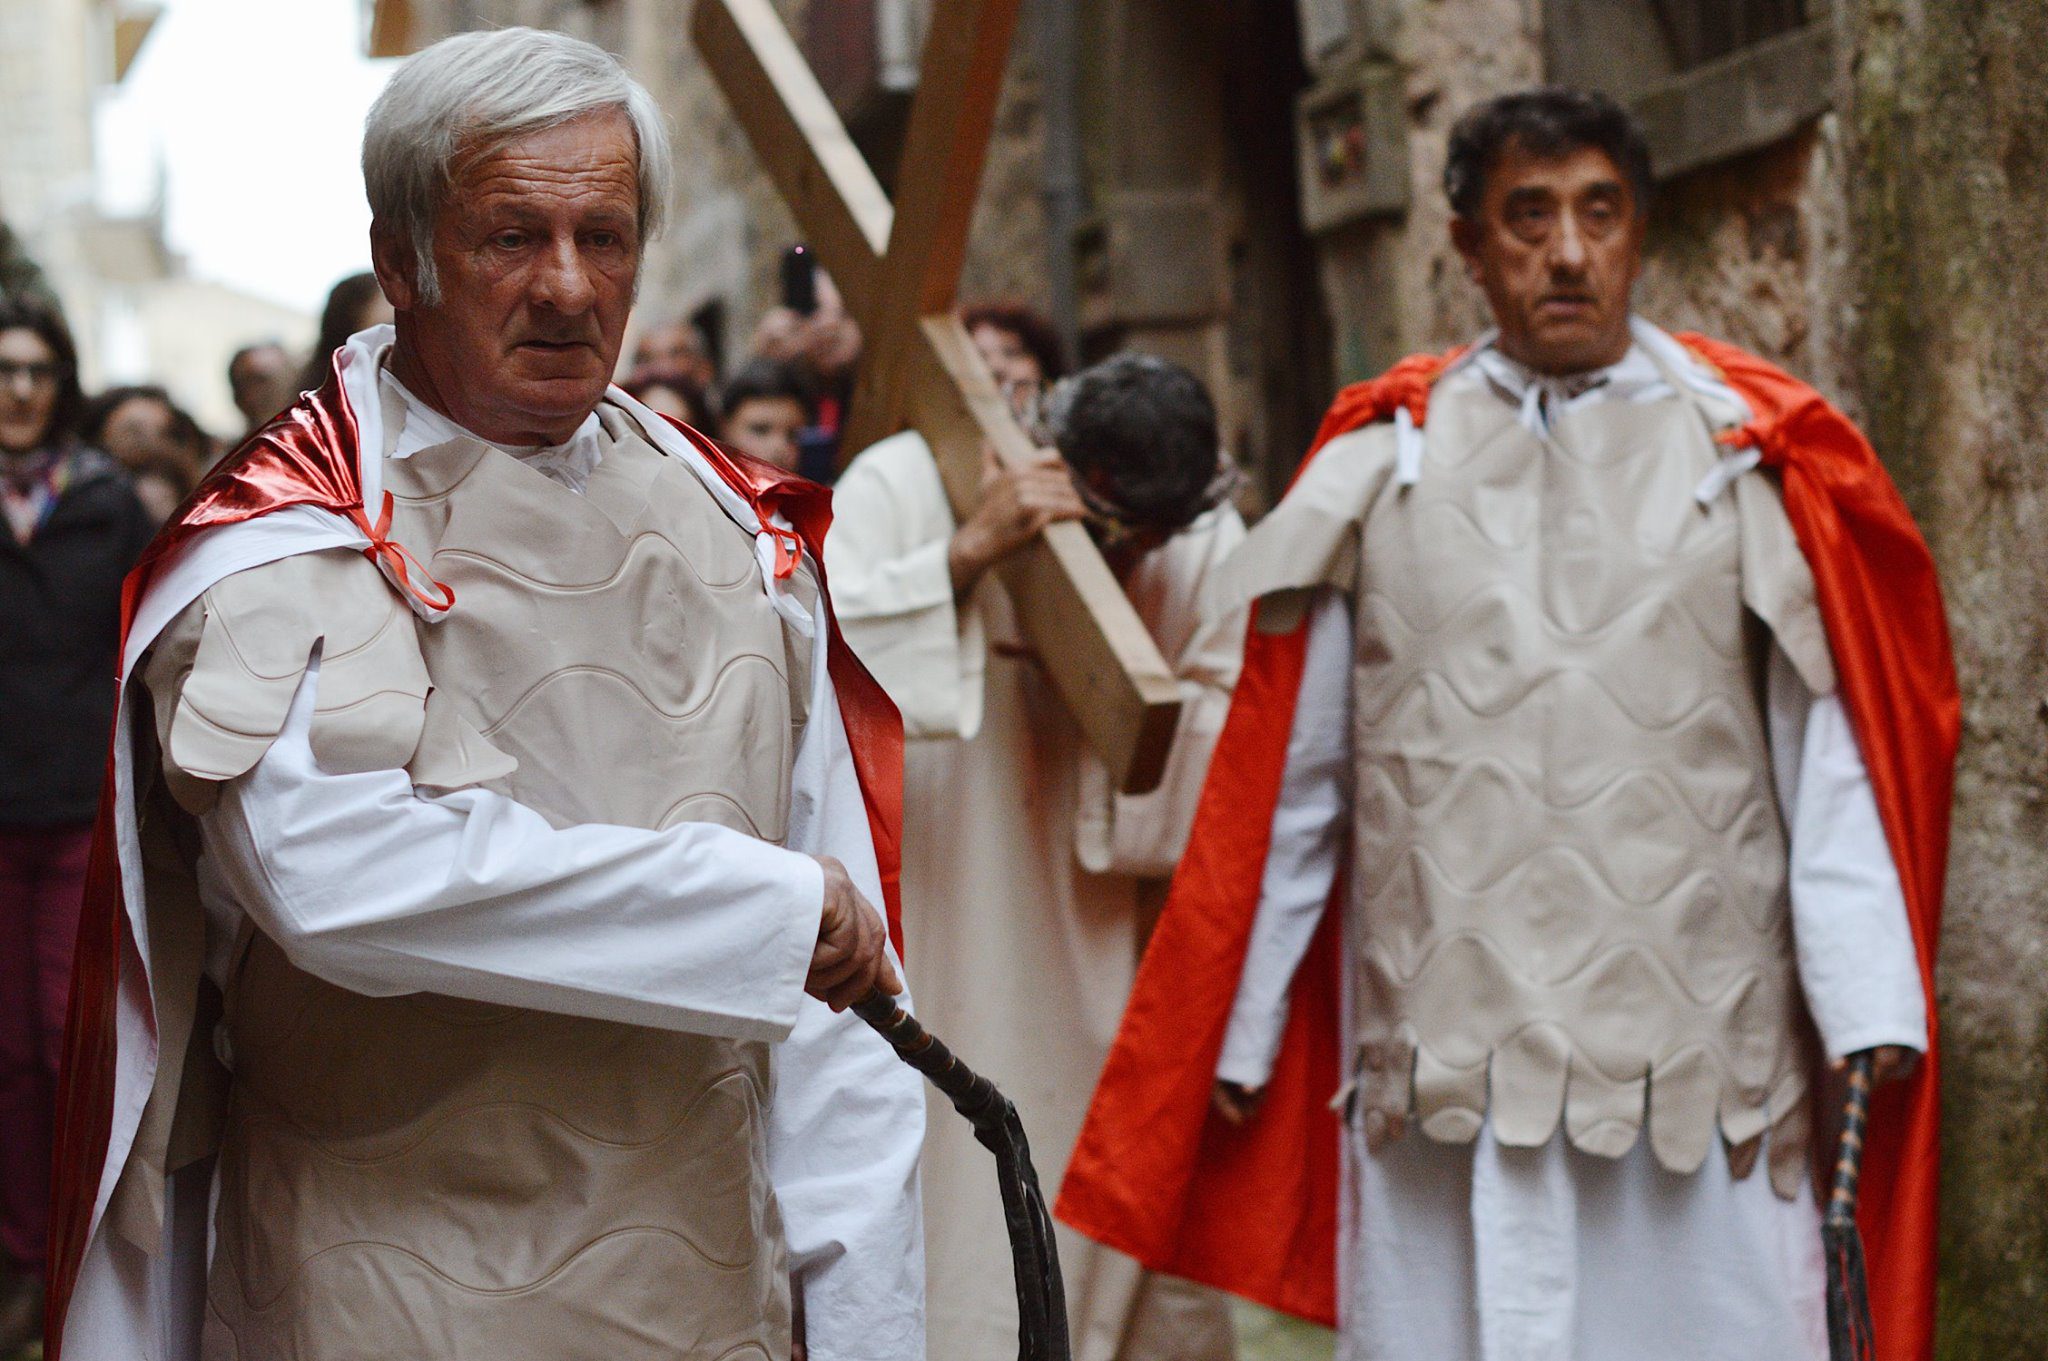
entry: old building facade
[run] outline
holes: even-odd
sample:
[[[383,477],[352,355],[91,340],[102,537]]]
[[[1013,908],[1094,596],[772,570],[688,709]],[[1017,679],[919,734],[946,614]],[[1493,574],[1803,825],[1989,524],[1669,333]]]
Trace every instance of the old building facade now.
[[[2048,209],[2048,12],[2034,0],[1086,0],[1028,0],[1004,91],[967,269],[967,295],[1021,294],[1055,313],[1084,356],[1131,344],[1174,355],[1208,376],[1260,495],[1282,487],[1334,385],[1479,330],[1482,308],[1449,247],[1439,178],[1448,126],[1475,99],[1547,79],[1599,86],[1629,100],[1650,125],[1662,182],[1642,306],[1658,322],[1720,334],[1795,369],[1865,422],[1924,524],[1943,568],[1966,697],[1966,729],[1939,1003],[1948,1053],[1942,1355],[1957,1358],[2048,1355],[2048,871],[2048,310],[2048,249],[2038,227]],[[676,118],[679,223],[653,262],[642,313],[696,315],[731,353],[775,294],[774,258],[795,232],[690,48],[685,6],[641,0],[379,0],[379,40],[397,48],[480,23],[535,22],[585,34],[625,54]],[[885,176],[927,0],[782,0],[821,75]]]

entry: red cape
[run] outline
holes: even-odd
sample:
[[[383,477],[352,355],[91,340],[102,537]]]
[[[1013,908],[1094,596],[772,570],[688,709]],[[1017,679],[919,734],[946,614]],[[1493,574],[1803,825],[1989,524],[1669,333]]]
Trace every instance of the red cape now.
[[[116,790],[110,753],[88,873],[74,962],[64,1061],[60,1082],[47,1259],[46,1354],[50,1361],[60,1357],[62,1325],[88,1242],[111,1133],[116,1052],[116,1000],[123,957],[138,958],[130,930],[114,833]],[[223,460],[167,522],[125,581],[122,598],[122,655],[138,608],[163,563],[180,547],[205,530],[243,522],[290,506],[309,505],[364,523],[356,425],[336,369],[322,389],[305,395]],[[901,954],[900,871],[903,736],[900,715],[885,693],[842,639],[824,591],[823,546],[832,516],[829,489],[723,448],[687,426],[671,421],[731,488],[749,500],[764,525],[778,512],[787,519],[816,564],[829,627],[828,662],[867,810],[884,896],[890,937]]]
[[[1283,1045],[1257,1119],[1237,1129],[1210,1114],[1212,1080],[1248,944],[1305,654],[1306,626],[1282,635],[1249,631],[1243,670],[1185,852],[1055,1207],[1060,1218],[1154,1269],[1213,1285],[1325,1325],[1335,1322],[1340,1127],[1325,1103],[1340,1085],[1338,911],[1328,912],[1294,984]],[[1749,403],[1755,418],[1725,442],[1756,449],[1780,477],[1789,520],[1812,568],[1847,711],[1860,744],[1904,891],[1926,994],[1931,1000],[1960,709],[1943,605],[1931,555],[1871,446],[1849,420],[1806,385],[1742,350],[1694,334],[1678,338]],[[1928,1361],[1932,1354],[1938,1139],[1938,1067],[1931,1007],[1928,1055],[1911,1080],[1880,1091],[1870,1123],[1861,1207],[1881,1361]],[[1411,357],[1380,378],[1343,390],[1324,422],[1309,456],[1340,434],[1389,418],[1402,407],[1422,425],[1431,388],[1454,355]]]

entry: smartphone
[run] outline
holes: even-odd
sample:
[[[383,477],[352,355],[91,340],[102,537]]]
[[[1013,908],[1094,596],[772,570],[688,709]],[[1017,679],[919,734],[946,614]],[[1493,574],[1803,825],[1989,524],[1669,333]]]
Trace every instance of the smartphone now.
[[[786,250],[781,262],[782,301],[784,306],[801,316],[810,316],[817,309],[816,264],[814,255],[803,245],[795,245]]]

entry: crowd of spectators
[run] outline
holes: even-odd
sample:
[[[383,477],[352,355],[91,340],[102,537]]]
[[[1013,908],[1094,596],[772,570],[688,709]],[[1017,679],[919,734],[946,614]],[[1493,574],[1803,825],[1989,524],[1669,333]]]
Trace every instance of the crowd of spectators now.
[[[657,411],[684,422],[744,454],[828,484],[853,450],[842,450],[841,443],[863,345],[862,333],[828,274],[816,270],[808,297],[796,304],[786,301],[765,313],[753,329],[746,357],[722,374],[710,339],[688,320],[662,320],[641,331],[623,388]],[[1031,420],[1040,394],[1067,372],[1061,342],[1053,324],[1027,304],[993,300],[964,309],[962,320],[1012,408]]]

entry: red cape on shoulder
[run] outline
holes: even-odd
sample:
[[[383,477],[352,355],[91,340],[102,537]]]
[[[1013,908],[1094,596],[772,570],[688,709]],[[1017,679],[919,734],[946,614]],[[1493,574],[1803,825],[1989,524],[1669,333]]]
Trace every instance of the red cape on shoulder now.
[[[1271,635],[1249,630],[1244,667],[1196,814],[1194,829],[1067,1172],[1055,1213],[1081,1231],[1166,1273],[1206,1283],[1325,1325],[1336,1323],[1340,1126],[1326,1104],[1340,1084],[1338,911],[1329,912],[1295,979],[1283,1044],[1258,1117],[1236,1128],[1211,1115],[1213,1076],[1250,936],[1305,654],[1306,628]],[[1946,620],[1931,555],[1874,450],[1850,421],[1809,387],[1757,357],[1699,335],[1678,339],[1749,402],[1754,418],[1725,441],[1757,449],[1781,479],[1788,518],[1812,567],[1849,717],[1859,740],[1905,894],[1924,985],[1931,999],[1960,711]],[[1932,1354],[1938,1139],[1938,1066],[1930,1008],[1930,1051],[1912,1079],[1880,1092],[1870,1122],[1861,1207],[1881,1361],[1928,1361]],[[1411,356],[1384,375],[1341,391],[1318,433],[1310,458],[1337,436],[1406,412],[1422,426],[1431,388],[1457,354]]]
[[[129,925],[114,829],[116,785],[110,753],[97,820],[77,941],[58,1101],[50,1228],[46,1260],[46,1351],[49,1361],[60,1361],[63,1320],[90,1238],[112,1128],[116,1047],[116,1002],[124,959],[140,960]],[[351,520],[377,544],[383,537],[364,515],[356,425],[336,368],[319,391],[307,393],[223,460],[173,514],[123,583],[120,656],[141,603],[166,559],[198,534],[295,506],[311,506]],[[880,874],[891,941],[903,952],[899,899],[902,787],[902,726],[896,707],[844,642],[831,616],[828,660],[867,812]],[[728,451],[682,423],[670,421],[733,489],[749,500],[763,525],[780,512],[817,565],[823,592],[823,543],[831,521],[830,490],[771,466]]]

